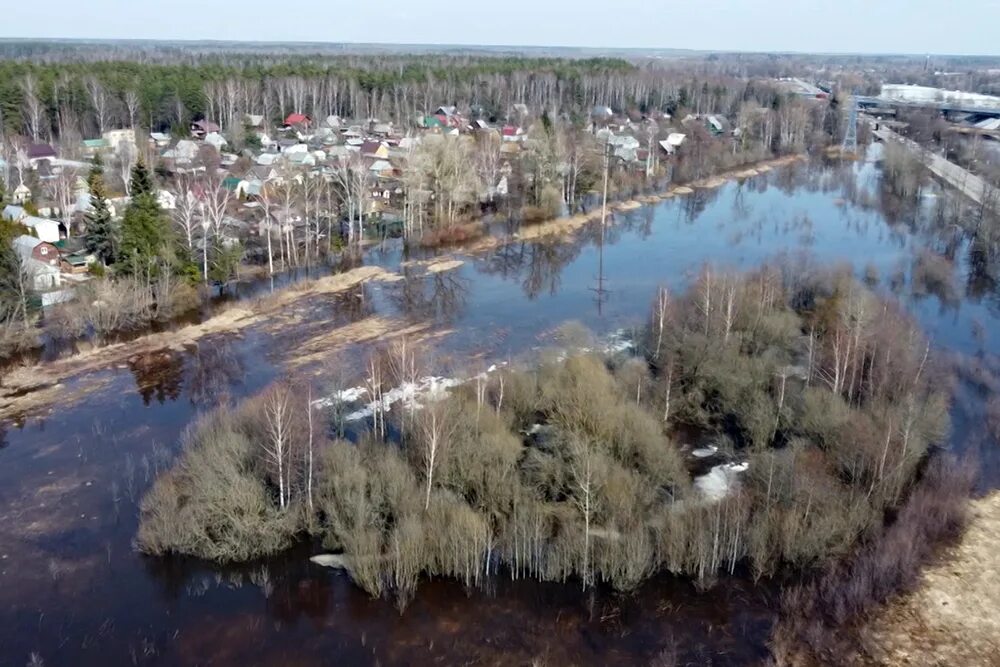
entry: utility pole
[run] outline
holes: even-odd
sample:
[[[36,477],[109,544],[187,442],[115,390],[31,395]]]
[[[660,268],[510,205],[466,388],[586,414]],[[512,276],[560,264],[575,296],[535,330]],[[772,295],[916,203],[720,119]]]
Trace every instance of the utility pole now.
[[[604,154],[605,159],[604,170],[602,203],[601,224],[599,247],[599,269],[597,279],[597,287],[593,289],[596,295],[595,299],[598,307],[598,316],[602,315],[603,304],[607,297],[607,291],[604,286],[603,261],[603,254],[606,236],[607,210],[608,189],[610,165],[610,135],[605,144]]]

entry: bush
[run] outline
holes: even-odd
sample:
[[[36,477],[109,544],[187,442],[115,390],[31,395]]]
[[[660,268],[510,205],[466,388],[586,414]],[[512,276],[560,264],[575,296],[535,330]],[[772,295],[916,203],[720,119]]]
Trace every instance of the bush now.
[[[240,416],[225,407],[200,420],[185,435],[184,450],[178,465],[158,478],[141,504],[137,546],[148,554],[182,553],[217,561],[244,561],[276,553],[288,547],[300,527],[299,518],[294,512],[280,512],[273,502],[272,493],[259,473],[258,449],[241,430]]]

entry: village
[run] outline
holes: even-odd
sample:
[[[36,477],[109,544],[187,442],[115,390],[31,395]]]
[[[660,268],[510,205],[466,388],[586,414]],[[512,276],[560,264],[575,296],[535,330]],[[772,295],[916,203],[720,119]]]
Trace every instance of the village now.
[[[668,182],[692,131],[701,139],[718,143],[726,153],[738,141],[741,131],[722,115],[687,115],[676,123],[667,113],[618,112],[604,105],[593,108],[586,124],[553,137],[548,118],[535,115],[524,104],[515,104],[502,122],[474,118],[475,111],[443,105],[405,125],[373,118],[359,123],[332,115],[319,119],[293,112],[276,124],[258,114],[246,114],[240,127],[223,128],[209,118],[193,121],[185,138],[130,128],[106,130],[101,137],[70,145],[25,142],[10,149],[10,163],[0,163],[10,185],[1,217],[23,229],[12,242],[44,307],[72,298],[74,287],[105,272],[88,239],[88,215],[94,207],[86,179],[96,160],[108,168],[110,214],[119,220],[129,203],[129,175],[139,161],[151,166],[157,177],[156,200],[181,242],[203,266],[201,281],[209,282],[208,257],[214,245],[238,249],[240,263],[266,265],[270,272],[313,261],[337,248],[389,237],[423,237],[430,231],[473,225],[484,212],[500,210],[503,201],[532,222],[552,218],[572,209],[585,194],[584,181],[594,188],[605,162],[625,180]]]

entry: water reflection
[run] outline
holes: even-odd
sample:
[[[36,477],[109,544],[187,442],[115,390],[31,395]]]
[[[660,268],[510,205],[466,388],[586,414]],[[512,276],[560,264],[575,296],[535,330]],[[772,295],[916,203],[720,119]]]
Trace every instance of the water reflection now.
[[[410,265],[402,267],[402,274],[404,279],[391,285],[388,291],[389,298],[398,310],[411,320],[424,320],[439,324],[451,324],[461,316],[468,302],[470,287],[470,280],[461,269],[428,272],[421,266]]]

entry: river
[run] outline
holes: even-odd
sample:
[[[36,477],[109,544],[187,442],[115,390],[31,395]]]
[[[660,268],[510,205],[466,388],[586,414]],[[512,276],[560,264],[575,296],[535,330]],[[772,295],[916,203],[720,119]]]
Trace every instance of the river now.
[[[287,327],[255,325],[140,364],[123,364],[87,375],[88,396],[0,429],[0,665],[24,665],[36,654],[46,665],[243,664],[266,665],[359,664],[650,664],[746,664],[767,656],[767,638],[775,617],[778,582],[728,577],[706,591],[662,574],[632,594],[498,578],[483,590],[470,591],[451,581],[425,581],[402,614],[390,600],[372,600],[341,574],[307,562],[317,548],[306,543],[281,557],[233,569],[182,558],[148,558],[132,549],[139,501],[158,471],[170,465],[184,427],[221,400],[245,396],[268,384],[316,332],[300,321]],[[941,217],[941,208],[960,209],[948,193],[932,185],[917,202],[900,203],[884,192],[874,146],[867,161],[855,163],[803,163],[627,212],[617,212],[604,237],[594,224],[559,242],[516,242],[477,254],[457,254],[465,263],[455,270],[428,274],[403,266],[403,250],[394,243],[369,249],[362,260],[404,274],[406,280],[368,284],[348,293],[318,297],[312,308],[333,313],[338,324],[383,317],[430,324],[440,365],[454,369],[520,356],[549,343],[551,333],[566,320],[578,320],[601,336],[642,323],[658,284],[681,289],[705,262],[737,270],[776,260],[817,265],[850,264],[859,276],[876,277],[881,290],[892,290],[925,327],[937,350],[969,356],[1000,354],[999,233],[974,220],[973,212]],[[950,447],[977,455],[981,468],[980,489],[1000,487],[1000,446],[983,433],[983,394],[970,384],[959,382]],[[950,281],[913,281],[914,257],[924,249],[949,258]],[[356,344],[337,355],[349,369],[365,352]]]

